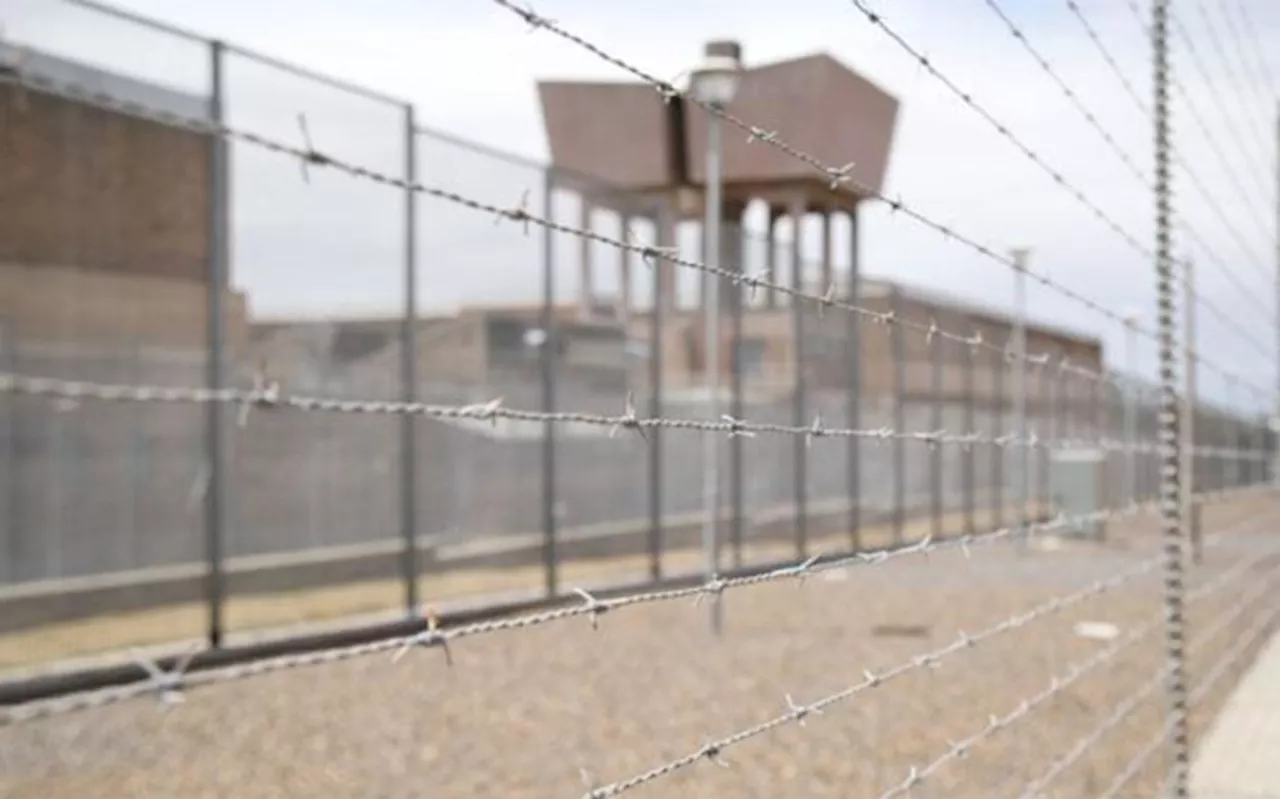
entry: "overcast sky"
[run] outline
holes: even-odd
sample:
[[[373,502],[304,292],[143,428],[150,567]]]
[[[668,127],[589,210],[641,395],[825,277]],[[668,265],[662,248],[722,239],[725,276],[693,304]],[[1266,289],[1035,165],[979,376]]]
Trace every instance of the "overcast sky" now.
[[[919,211],[995,248],[1030,245],[1033,268],[1119,312],[1130,308],[1155,328],[1153,268],[913,60],[848,0],[633,0],[536,0],[537,12],[647,72],[674,79],[695,60],[707,38],[738,38],[749,65],[824,50],[896,95],[902,104],[885,190]],[[547,151],[534,83],[542,78],[627,79],[623,72],[576,46],[527,24],[489,0],[218,0],[121,0],[131,10],[312,68],[414,102],[420,124],[539,160]],[[1193,43],[1173,37],[1175,69],[1211,134],[1206,138],[1176,91],[1173,123],[1177,148],[1238,233],[1230,232],[1183,169],[1174,170],[1178,213],[1209,247],[1201,248],[1181,229],[1176,246],[1196,260],[1203,295],[1232,321],[1199,312],[1199,346],[1205,354],[1260,387],[1275,385],[1274,138],[1276,103],[1263,76],[1280,81],[1280,5],[1268,0],[1182,0],[1173,4]],[[297,162],[238,145],[234,165],[234,278],[259,313],[328,316],[386,311],[400,303],[403,201],[393,190],[313,169],[305,183]],[[1145,190],[982,0],[881,0],[873,5],[886,22],[1145,246],[1153,241],[1153,201]],[[380,170],[397,173],[403,165],[402,109],[323,88],[233,54],[227,64],[229,123],[300,145],[300,112],[318,150]],[[470,303],[537,300],[539,238],[476,213],[425,200],[420,206],[420,305],[428,311]],[[61,0],[0,0],[6,38],[190,92],[207,91],[208,54],[201,46],[104,17]],[[1146,175],[1152,174],[1152,131],[1063,0],[1003,0],[1000,5]],[[1010,271],[879,207],[864,214],[864,271],[1003,307],[1013,301]],[[506,207],[541,193],[540,173],[423,137],[419,149],[419,179]],[[1144,102],[1150,103],[1150,51],[1127,0],[1079,0],[1079,6]],[[1123,330],[1097,313],[1048,289],[1031,289],[1032,316],[1103,336],[1112,364],[1122,364]],[[576,247],[563,240],[557,272],[563,298],[576,296]],[[1224,381],[1207,371],[1200,378],[1205,394],[1222,397]],[[1142,345],[1141,372],[1154,377],[1154,344]],[[572,221],[572,201],[555,209]],[[599,261],[617,261],[601,247]]]

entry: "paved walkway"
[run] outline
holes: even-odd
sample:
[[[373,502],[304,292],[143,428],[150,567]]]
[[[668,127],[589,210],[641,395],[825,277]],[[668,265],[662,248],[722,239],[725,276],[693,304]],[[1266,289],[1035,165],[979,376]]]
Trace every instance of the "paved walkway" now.
[[[1193,764],[1191,782],[1193,799],[1280,799],[1280,633],[1276,633],[1262,650],[1250,671],[1245,675],[1220,712],[1196,754]]]

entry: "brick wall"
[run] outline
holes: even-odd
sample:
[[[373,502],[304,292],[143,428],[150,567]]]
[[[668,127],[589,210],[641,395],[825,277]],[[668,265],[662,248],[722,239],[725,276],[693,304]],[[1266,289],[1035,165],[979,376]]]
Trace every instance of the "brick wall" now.
[[[73,265],[88,269],[203,281],[206,267],[208,165],[206,159],[206,137],[8,86],[0,90],[0,262],[58,266]]]

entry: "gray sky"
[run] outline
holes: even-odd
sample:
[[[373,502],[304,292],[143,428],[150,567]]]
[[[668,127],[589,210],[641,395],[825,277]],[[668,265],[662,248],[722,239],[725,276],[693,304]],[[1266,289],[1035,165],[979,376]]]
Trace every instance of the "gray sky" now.
[[[895,94],[902,105],[886,190],[921,212],[997,249],[1032,245],[1034,268],[1117,311],[1133,308],[1149,328],[1155,324],[1153,269],[866,20],[849,0],[770,2],[536,0],[535,10],[643,70],[673,79],[694,61],[707,38],[737,37],[752,64],[825,50]],[[626,79],[618,69],[484,0],[257,0],[122,0],[123,7],[413,101],[420,123],[536,159],[547,153],[533,81],[541,78]],[[1176,245],[1197,260],[1202,291],[1246,336],[1201,309],[1199,346],[1208,356],[1261,387],[1275,384],[1274,347],[1274,136],[1276,103],[1259,77],[1259,55],[1273,80],[1280,80],[1280,5],[1264,0],[1186,0],[1175,4],[1208,79],[1179,37],[1173,37],[1176,71],[1229,163],[1226,169],[1176,93],[1173,124],[1178,149],[1245,240],[1241,247],[1181,169],[1174,172],[1178,212],[1237,277],[1234,283],[1211,256],[1180,232]],[[399,305],[403,209],[396,191],[313,169],[305,183],[296,162],[238,145],[234,165],[234,279],[260,313],[324,316],[379,312]],[[883,0],[874,4],[892,27],[1144,244],[1151,242],[1154,212],[1149,192],[1134,178],[982,0]],[[227,64],[229,120],[233,125],[301,144],[297,115],[304,113],[316,148],[388,173],[402,169],[402,111],[325,88],[233,54]],[[538,237],[469,211],[424,200],[416,223],[421,242],[420,304],[426,311],[470,302],[533,301],[538,291]],[[54,0],[0,0],[6,38],[187,91],[206,91],[209,57],[203,48]],[[1004,0],[1002,7],[1147,175],[1152,161],[1151,129],[1062,0]],[[1004,308],[1012,301],[1011,272],[907,220],[872,207],[864,217],[864,270]],[[420,179],[500,205],[515,205],[525,191],[540,195],[539,173],[424,138],[419,147]],[[1124,0],[1079,0],[1080,7],[1146,103],[1150,94],[1150,57],[1142,29]],[[1032,316],[1103,336],[1113,363],[1120,361],[1120,326],[1050,290],[1032,288]],[[576,295],[576,247],[563,240],[557,274],[565,299]],[[1201,373],[1205,394],[1222,397],[1224,384],[1213,373]],[[1143,374],[1154,377],[1154,344],[1144,344],[1140,357]],[[598,260],[611,264],[618,257],[600,248]],[[568,199],[556,210],[573,219]]]

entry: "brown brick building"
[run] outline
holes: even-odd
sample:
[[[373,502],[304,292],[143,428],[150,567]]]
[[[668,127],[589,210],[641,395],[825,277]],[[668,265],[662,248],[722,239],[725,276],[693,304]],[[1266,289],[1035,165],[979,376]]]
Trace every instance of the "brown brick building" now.
[[[210,137],[65,98],[57,87],[71,86],[188,118],[207,118],[208,106],[205,99],[109,73],[83,64],[0,43],[0,71],[37,76],[52,87],[49,92],[29,90],[12,83],[0,84],[0,325],[14,339],[47,343],[130,343],[184,349],[203,349],[209,255]],[[229,340],[236,341],[243,330],[246,304],[241,294],[230,292],[226,301]]]

